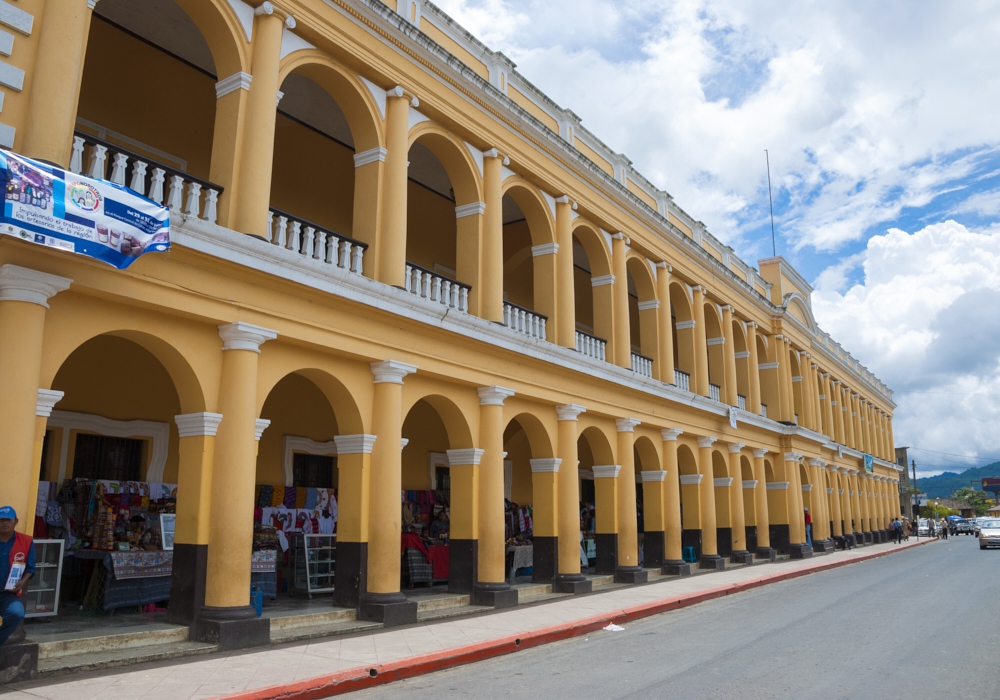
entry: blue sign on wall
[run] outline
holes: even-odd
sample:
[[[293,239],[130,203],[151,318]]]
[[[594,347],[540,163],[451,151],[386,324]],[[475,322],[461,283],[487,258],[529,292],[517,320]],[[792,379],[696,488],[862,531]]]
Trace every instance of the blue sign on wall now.
[[[99,259],[120,269],[126,268],[138,257],[149,252],[165,252],[169,247],[169,210],[118,184],[79,175],[5,151],[0,151],[0,176],[5,186],[4,206],[0,221],[0,233]]]
[[[865,471],[869,473],[873,473],[874,462],[873,461],[873,456],[869,454],[864,454],[864,461]]]

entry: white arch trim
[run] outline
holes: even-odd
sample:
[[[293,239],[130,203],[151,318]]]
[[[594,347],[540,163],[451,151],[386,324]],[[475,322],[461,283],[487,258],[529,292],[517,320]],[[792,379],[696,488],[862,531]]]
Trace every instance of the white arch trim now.
[[[285,435],[283,442],[282,463],[285,486],[292,486],[294,481],[294,453],[300,453],[319,456],[334,456],[338,454],[335,441],[319,442],[304,437]]]
[[[57,428],[62,430],[59,460],[58,480],[60,484],[65,480],[68,467],[69,437],[73,430],[120,438],[142,438],[150,440],[151,444],[145,482],[158,483],[163,481],[163,474],[168,453],[170,428],[170,423],[138,420],[128,421],[120,421],[93,414],[53,410],[47,422],[47,428]]]

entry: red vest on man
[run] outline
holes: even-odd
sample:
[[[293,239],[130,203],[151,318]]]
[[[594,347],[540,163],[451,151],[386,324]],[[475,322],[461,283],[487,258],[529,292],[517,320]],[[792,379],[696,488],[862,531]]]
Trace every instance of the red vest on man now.
[[[15,563],[27,564],[29,551],[32,545],[33,539],[29,536],[19,532],[14,532],[14,541],[9,554],[9,563],[12,567]],[[23,590],[19,590],[16,594],[18,596],[22,595]]]

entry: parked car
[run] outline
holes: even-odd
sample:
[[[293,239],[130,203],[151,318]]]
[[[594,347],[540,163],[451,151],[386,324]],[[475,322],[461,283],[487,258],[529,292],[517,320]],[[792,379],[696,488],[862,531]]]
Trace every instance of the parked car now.
[[[994,546],[1000,547],[1000,519],[985,519],[980,526],[979,542],[981,550]]]
[[[918,522],[918,527],[917,532],[918,536],[922,535],[924,536],[929,535],[929,525],[927,519],[920,519]]]
[[[975,522],[968,519],[962,519],[950,521],[950,534],[953,535],[961,534],[968,535],[974,535],[976,530]]]

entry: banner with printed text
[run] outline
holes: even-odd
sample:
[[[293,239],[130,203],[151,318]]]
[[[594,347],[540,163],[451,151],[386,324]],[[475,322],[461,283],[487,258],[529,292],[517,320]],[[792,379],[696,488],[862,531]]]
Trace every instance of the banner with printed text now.
[[[5,185],[4,207],[0,221],[0,234],[10,235],[32,242],[96,258],[124,270],[138,257],[149,252],[165,252],[169,247],[169,210],[118,184],[79,175],[5,151],[0,151],[0,175]]]

